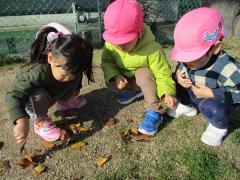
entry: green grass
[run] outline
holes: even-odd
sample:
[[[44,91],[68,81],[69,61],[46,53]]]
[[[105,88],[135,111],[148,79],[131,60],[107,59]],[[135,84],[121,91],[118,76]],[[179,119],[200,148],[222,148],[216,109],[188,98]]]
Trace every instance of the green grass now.
[[[37,30],[35,29],[25,29],[27,30],[9,31],[0,32],[0,54],[6,54],[4,55],[11,54],[22,53],[26,53],[28,49],[33,41]]]
[[[0,32],[0,38],[15,37],[22,37],[26,38],[26,34],[28,36],[33,36],[34,38],[37,31],[37,29],[35,28],[33,29],[29,29],[21,30],[23,29],[19,30],[11,31],[6,31]]]
[[[155,162],[144,162],[147,164],[139,164],[138,157],[139,155],[135,154],[133,150],[129,149],[123,153],[117,165],[113,170],[104,172],[96,175],[94,179],[146,179],[150,178],[157,179],[210,179],[237,179],[239,176],[239,170],[235,163],[227,157],[229,155],[218,155],[214,150],[210,149],[200,148],[201,147],[194,148],[184,148],[180,150],[175,150],[167,149],[164,153],[159,155],[158,159],[155,159]]]
[[[18,57],[13,57],[2,55],[0,55],[0,68],[6,67],[10,67],[15,65],[18,64],[26,62],[26,59]]]

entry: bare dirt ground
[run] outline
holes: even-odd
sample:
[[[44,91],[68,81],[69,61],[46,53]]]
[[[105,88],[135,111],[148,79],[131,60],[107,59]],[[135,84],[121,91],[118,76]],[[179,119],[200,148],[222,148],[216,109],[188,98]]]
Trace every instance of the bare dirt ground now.
[[[0,142],[2,142],[0,149],[0,161],[9,161],[10,166],[4,169],[0,163],[0,179],[137,179],[141,178],[146,179],[150,179],[153,177],[176,179],[185,179],[190,177],[203,178],[212,177],[236,179],[240,177],[240,146],[238,124],[231,130],[235,133],[227,137],[222,146],[218,148],[212,148],[202,144],[199,139],[207,124],[200,114],[195,118],[186,118],[178,120],[171,119],[164,115],[165,119],[156,136],[146,140],[138,141],[131,137],[126,136],[123,140],[120,132],[125,132],[129,128],[137,128],[143,117],[144,109],[142,99],[126,106],[119,105],[115,99],[115,94],[107,90],[104,83],[103,74],[100,68],[100,52],[96,51],[94,60],[95,66],[95,83],[88,85],[85,80],[81,93],[88,101],[88,105],[79,110],[74,111],[74,116],[65,118],[57,123],[72,122],[80,122],[93,129],[85,133],[81,133],[71,142],[65,147],[59,145],[49,150],[45,147],[39,137],[31,130],[25,147],[29,154],[34,154],[36,149],[42,149],[41,162],[46,168],[44,172],[40,174],[33,174],[31,166],[23,169],[15,163],[22,158],[20,154],[20,145],[16,144],[12,134],[12,123],[8,120],[8,116],[4,104],[4,95],[12,80],[16,69],[0,70]],[[73,149],[71,145],[79,141],[84,141],[87,145],[80,150]],[[108,161],[100,168],[97,164],[97,159],[101,156],[108,157]],[[110,126],[106,126],[105,123],[110,118],[116,118],[118,122]],[[191,165],[187,162],[191,162],[191,157],[196,158]],[[53,114],[54,110],[52,110],[49,115],[54,118]],[[234,119],[239,121],[239,115],[236,115]]]

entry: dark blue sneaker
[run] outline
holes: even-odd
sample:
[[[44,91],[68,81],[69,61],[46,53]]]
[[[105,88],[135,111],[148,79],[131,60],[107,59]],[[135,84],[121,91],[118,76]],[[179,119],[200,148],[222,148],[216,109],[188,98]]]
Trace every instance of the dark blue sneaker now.
[[[121,104],[128,104],[135,100],[136,99],[143,96],[143,93],[140,91],[126,91],[119,93],[117,96],[117,101]]]
[[[140,133],[148,135],[152,135],[151,136],[156,134],[158,127],[162,122],[163,119],[160,113],[152,110],[147,110],[147,111],[143,120],[138,130]]]

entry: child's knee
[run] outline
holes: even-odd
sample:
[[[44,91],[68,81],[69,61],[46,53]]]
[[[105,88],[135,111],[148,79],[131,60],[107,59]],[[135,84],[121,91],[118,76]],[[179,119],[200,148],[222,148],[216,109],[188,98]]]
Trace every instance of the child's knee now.
[[[50,98],[49,94],[45,88],[39,88],[35,90],[30,96],[34,103],[35,102],[42,102],[42,101],[46,103],[47,101],[48,103]]]
[[[215,99],[205,99],[207,100],[203,100],[199,105],[199,109],[202,113],[208,120],[212,125],[218,128],[225,128],[228,126],[229,114],[231,109],[231,105],[228,103]]]
[[[140,69],[136,70],[135,74],[136,84],[140,87],[145,84],[150,82],[154,82],[155,84],[155,79],[153,74],[151,70],[148,68],[138,68]]]

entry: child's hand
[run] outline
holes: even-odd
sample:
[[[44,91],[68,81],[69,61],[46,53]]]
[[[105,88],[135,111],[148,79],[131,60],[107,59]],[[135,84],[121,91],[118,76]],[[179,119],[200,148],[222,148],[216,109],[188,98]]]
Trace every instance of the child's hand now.
[[[177,76],[178,83],[185,88],[190,88],[192,86],[192,82],[190,80],[185,77],[185,73],[180,71],[181,70],[177,70],[176,74]]]
[[[174,109],[176,108],[176,104],[177,100],[176,99],[173,95],[169,94],[165,94],[164,101],[169,108]]]
[[[194,94],[195,94],[197,98],[206,98],[204,99],[209,98],[213,98],[214,96],[212,90],[206,86],[200,85],[192,85],[192,90]]]
[[[128,83],[127,79],[123,76],[121,75],[117,75],[115,79],[116,81],[116,87],[120,90],[124,88],[125,88]]]
[[[21,143],[27,138],[29,131],[29,119],[26,117],[25,117],[18,119],[16,122],[16,124],[14,128],[13,129],[13,133],[17,143]]]

